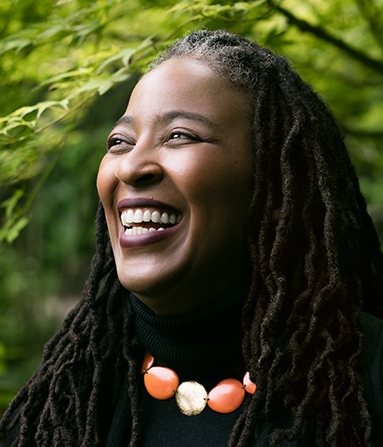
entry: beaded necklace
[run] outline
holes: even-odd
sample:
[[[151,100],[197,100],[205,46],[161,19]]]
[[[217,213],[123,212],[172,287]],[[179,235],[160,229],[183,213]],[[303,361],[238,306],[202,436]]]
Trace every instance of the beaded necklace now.
[[[219,413],[230,413],[236,410],[242,405],[245,395],[245,389],[249,394],[254,394],[256,386],[250,379],[248,371],[244,376],[242,384],[239,380],[231,378],[223,380],[208,393],[202,385],[194,381],[187,381],[180,384],[178,376],[172,369],[164,367],[153,366],[155,359],[147,352],[145,355],[141,371],[144,376],[144,384],[146,389],[151,396],[160,400],[166,400],[174,396],[180,412],[188,416],[199,415],[207,405],[213,410]]]

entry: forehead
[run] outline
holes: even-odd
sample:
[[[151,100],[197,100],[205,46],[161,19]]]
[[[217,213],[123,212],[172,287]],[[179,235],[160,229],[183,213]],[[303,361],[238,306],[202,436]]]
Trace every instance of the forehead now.
[[[205,115],[213,119],[219,115],[227,114],[233,116],[241,115],[242,121],[250,108],[248,100],[244,92],[240,91],[222,78],[210,67],[208,63],[189,56],[173,58],[162,63],[144,76],[139,82],[132,93],[127,110],[127,114],[168,112],[172,110],[182,110],[187,112]]]

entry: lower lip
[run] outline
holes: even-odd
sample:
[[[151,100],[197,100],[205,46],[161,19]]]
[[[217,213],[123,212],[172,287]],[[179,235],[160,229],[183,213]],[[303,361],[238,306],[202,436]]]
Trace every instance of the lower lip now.
[[[163,240],[167,238],[173,234],[178,228],[179,224],[162,231],[151,231],[144,234],[139,235],[135,236],[129,236],[125,235],[125,229],[126,228],[122,227],[120,235],[120,246],[123,248],[135,248],[150,245]]]

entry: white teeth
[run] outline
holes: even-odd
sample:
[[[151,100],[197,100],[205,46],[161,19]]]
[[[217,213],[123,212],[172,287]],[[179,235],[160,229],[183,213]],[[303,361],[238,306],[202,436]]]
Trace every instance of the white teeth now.
[[[169,218],[169,222],[172,224],[175,224],[176,222],[176,216],[173,212],[173,214],[171,214]]]
[[[134,215],[134,213],[132,209],[128,209],[130,210],[124,211],[121,215],[121,220],[123,225],[127,225],[128,224],[133,223]]]
[[[143,213],[141,209],[137,209],[134,214],[134,223],[141,223],[143,218]]]
[[[160,212],[156,211],[155,210],[152,214],[151,218],[152,222],[156,223],[160,222],[161,215]]]
[[[140,227],[135,227],[131,228],[127,228],[125,231],[125,235],[130,236],[135,236],[147,233],[149,230],[148,228]]]
[[[166,224],[169,223],[169,217],[168,213],[164,212],[161,216],[161,223],[162,223]]]
[[[162,214],[157,210],[152,212],[147,209],[145,211],[139,208],[135,210],[131,209],[124,210],[121,214],[121,221],[123,226],[130,226],[134,223],[136,224],[144,222],[148,223],[149,222],[165,224],[169,224],[169,223],[173,225],[180,222],[182,219],[182,214],[177,215],[174,213],[163,212]]]
[[[133,223],[134,217],[134,213],[132,209],[129,209],[127,213],[127,219],[128,223]]]
[[[159,231],[163,231],[166,229],[162,227],[161,227],[157,229],[153,227],[150,227],[149,229],[145,227],[141,227],[137,226],[139,227],[127,228],[125,231],[125,235],[130,236],[136,236],[148,233],[148,232]]]
[[[151,212],[149,210],[145,210],[145,211],[143,215],[143,221],[146,222],[150,222],[151,218]]]

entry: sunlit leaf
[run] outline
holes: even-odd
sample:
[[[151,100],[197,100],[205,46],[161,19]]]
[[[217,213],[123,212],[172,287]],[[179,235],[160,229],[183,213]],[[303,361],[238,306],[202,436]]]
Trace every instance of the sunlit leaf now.
[[[64,26],[66,25],[59,23],[61,24],[56,24],[41,32],[38,36],[38,40],[41,41],[51,38],[57,34],[58,34],[65,30],[69,30]]]
[[[13,40],[0,42],[0,54],[4,53],[10,50],[14,50],[19,51],[32,43],[32,39],[28,39],[24,38],[26,39],[15,39]]]
[[[124,48],[116,54],[110,57],[101,64],[97,71],[97,73],[99,73],[106,67],[113,62],[115,62],[119,60],[121,60],[124,66],[128,66],[131,58],[133,54],[135,54],[137,50],[134,48]]]
[[[90,74],[92,69],[82,68],[81,69],[73,71],[62,73],[59,75],[53,77],[39,84],[39,88],[43,87],[47,85],[53,85],[53,84],[58,82],[59,81],[66,80],[72,78],[79,78],[79,79]]]
[[[277,1],[264,0],[228,2],[216,0],[161,1],[151,0],[100,0],[90,3],[73,0],[64,0],[47,9],[46,18],[20,24],[20,15],[11,15],[8,35],[0,36],[0,64],[6,87],[1,91],[0,142],[0,181],[15,184],[41,172],[49,150],[43,148],[53,135],[67,126],[72,129],[81,124],[80,116],[85,116],[93,101],[101,95],[106,96],[120,83],[128,81],[135,71],[145,70],[145,66],[165,43],[170,43],[191,29],[206,27],[231,29],[236,32],[242,32],[258,43],[267,45],[279,53],[287,53],[303,77],[319,91],[333,108],[341,126],[350,137],[350,151],[355,162],[365,175],[383,176],[383,142],[378,138],[383,107],[382,74],[366,67],[352,55],[353,49],[382,62],[379,32],[383,8],[376,2],[372,6],[365,0],[335,0],[331,2],[292,0]],[[316,34],[298,23],[305,23],[343,42],[346,50],[342,50],[321,34]],[[367,142],[360,135],[372,136]],[[294,15],[296,22],[282,11]],[[23,9],[22,2],[17,2],[17,8]],[[33,143],[40,137],[42,144]]]

